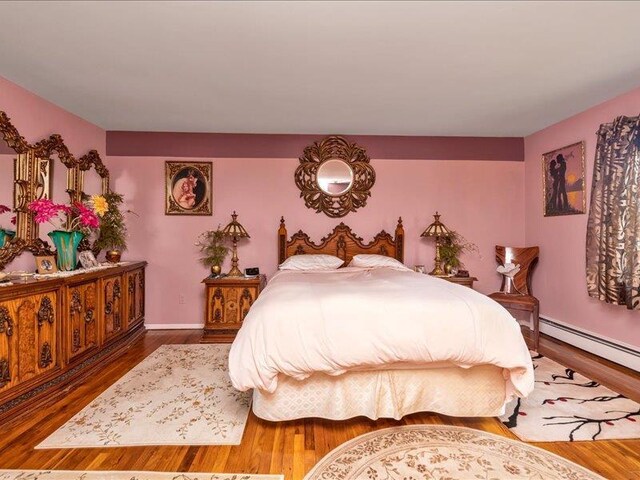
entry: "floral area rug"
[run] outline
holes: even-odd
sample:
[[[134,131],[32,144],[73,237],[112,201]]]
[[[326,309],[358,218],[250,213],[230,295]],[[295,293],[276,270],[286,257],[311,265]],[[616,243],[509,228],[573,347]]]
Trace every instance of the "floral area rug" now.
[[[283,480],[283,475],[226,474],[198,473],[173,473],[129,471],[66,471],[44,470],[0,470],[0,480]]]
[[[507,405],[505,415],[500,418],[507,427],[522,440],[536,442],[625,439],[640,438],[640,404],[633,401],[541,355],[533,353],[533,359],[536,383],[534,391],[525,399],[516,399]]]
[[[232,386],[228,374],[227,362],[230,345],[205,344],[201,345],[163,345],[135,367],[39,445],[37,449],[54,448],[111,447],[149,445],[238,445],[241,441],[250,408],[250,393],[237,391]]]
[[[591,480],[603,478],[565,459],[539,448],[491,434],[469,428],[435,425],[411,425],[385,429],[362,435],[338,447],[323,458],[304,479],[309,480],[329,479],[336,480],[379,479],[394,480],[417,479],[445,479],[450,480],[489,479],[502,480],[512,479],[559,480]]]

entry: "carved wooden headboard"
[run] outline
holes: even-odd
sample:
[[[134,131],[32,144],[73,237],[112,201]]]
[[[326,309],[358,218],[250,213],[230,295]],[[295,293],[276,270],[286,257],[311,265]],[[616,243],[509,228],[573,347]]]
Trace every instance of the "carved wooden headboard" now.
[[[355,254],[378,254],[392,257],[402,262],[404,254],[404,231],[401,218],[399,218],[394,237],[383,230],[375,236],[371,242],[364,244],[362,238],[354,234],[349,226],[341,223],[334,228],[332,232],[316,243],[311,240],[309,235],[300,230],[287,240],[287,232],[284,219],[282,216],[278,233],[279,264],[292,255],[303,254],[331,254],[345,260],[346,266]]]

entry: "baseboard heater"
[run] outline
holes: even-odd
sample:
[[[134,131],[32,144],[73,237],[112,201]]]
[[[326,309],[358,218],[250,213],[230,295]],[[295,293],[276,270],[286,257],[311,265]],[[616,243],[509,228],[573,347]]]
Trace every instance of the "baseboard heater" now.
[[[584,330],[576,328],[565,323],[546,317],[540,316],[540,329],[542,333],[577,347],[611,361],[627,367],[636,371],[640,372],[640,350],[630,345],[600,336]]]

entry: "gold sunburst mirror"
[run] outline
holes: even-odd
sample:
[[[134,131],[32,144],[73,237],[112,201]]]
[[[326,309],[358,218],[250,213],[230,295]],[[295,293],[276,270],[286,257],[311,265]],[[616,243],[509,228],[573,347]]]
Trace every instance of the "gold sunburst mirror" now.
[[[343,217],[349,213],[365,206],[367,198],[371,196],[371,189],[375,182],[375,172],[370,163],[370,159],[364,148],[349,142],[341,136],[330,136],[305,148],[303,154],[299,159],[300,163],[295,172],[295,182],[307,207],[333,218]]]

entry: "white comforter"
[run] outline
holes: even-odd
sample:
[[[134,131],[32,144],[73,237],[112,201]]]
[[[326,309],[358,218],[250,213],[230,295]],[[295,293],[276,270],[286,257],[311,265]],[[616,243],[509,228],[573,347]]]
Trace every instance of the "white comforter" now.
[[[234,387],[240,390],[255,388],[271,392],[275,391],[280,373],[301,380],[316,372],[338,375],[353,369],[378,369],[396,365],[418,367],[453,365],[464,367],[485,364],[492,364],[504,368],[507,397],[525,396],[532,391],[534,383],[532,362],[518,324],[504,308],[489,298],[471,289],[423,274],[388,268],[365,269],[349,267],[333,271],[314,272],[282,271],[276,274],[251,308],[231,348],[229,359],[230,376]]]

